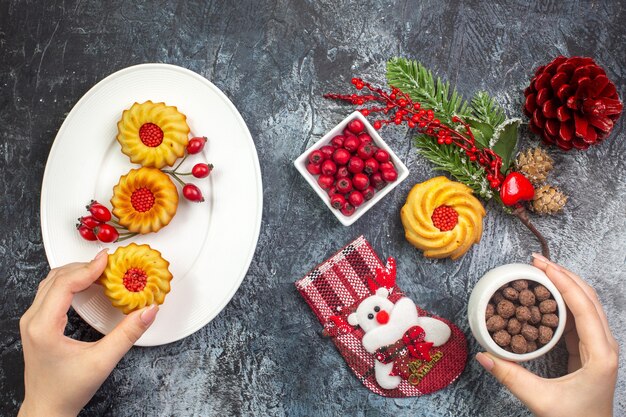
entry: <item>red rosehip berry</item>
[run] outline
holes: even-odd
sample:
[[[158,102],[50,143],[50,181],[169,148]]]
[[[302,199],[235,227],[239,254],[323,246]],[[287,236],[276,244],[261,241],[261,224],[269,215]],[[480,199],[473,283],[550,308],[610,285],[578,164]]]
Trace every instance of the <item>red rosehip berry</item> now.
[[[354,174],[362,172],[364,168],[364,161],[360,158],[356,156],[354,156],[349,159],[347,167],[348,167],[348,171]]]
[[[377,190],[378,190],[382,189],[385,185],[385,181],[383,180],[381,172],[374,172],[370,177],[370,182],[373,187]]]
[[[347,150],[342,148],[337,148],[333,154],[333,159],[338,165],[342,165],[342,166],[347,164],[351,156],[349,152]]]
[[[79,223],[78,227],[79,226],[86,226],[87,228],[92,229],[96,227],[101,224],[101,222],[93,216],[89,215],[90,216],[84,216],[78,219]]]
[[[306,168],[309,173],[313,175],[319,175],[321,172],[321,165],[319,164],[315,165],[317,164],[308,163]]]
[[[365,127],[362,121],[358,119],[354,119],[348,123],[347,127],[352,133],[356,134],[361,133],[364,129]]]
[[[102,224],[92,230],[96,236],[98,240],[104,243],[108,243],[115,242],[119,238],[119,234],[117,230],[112,226],[108,224]]]
[[[330,142],[332,146],[336,148],[340,148],[343,147],[344,140],[345,140],[344,136],[340,135],[333,137]]]
[[[395,181],[398,177],[397,171],[394,169],[388,169],[381,171],[381,173],[383,180],[387,182],[391,182]]]
[[[340,166],[342,167],[338,167],[335,177],[338,179],[342,178],[349,177],[350,174],[346,166]]]
[[[331,197],[330,202],[332,207],[339,210],[343,209],[346,203],[346,201],[345,197],[341,194],[336,194]]]
[[[319,149],[323,155],[325,161],[326,160],[331,159],[333,154],[335,150],[334,146],[326,145],[324,146],[323,146]]]
[[[370,181],[367,175],[366,175],[362,173],[357,173],[353,176],[352,181],[353,185],[356,190],[360,190],[360,191],[364,190],[370,185]]]
[[[365,200],[367,201],[373,198],[375,194],[375,190],[373,186],[369,185],[364,191],[363,189],[363,195]]]
[[[355,136],[350,136],[352,137],[347,137],[344,141],[343,147],[347,150],[352,153],[356,152],[360,145],[360,140]]]
[[[349,216],[353,215],[355,211],[355,207],[352,205],[348,203],[347,202],[341,210],[341,213],[344,215],[349,217]]]
[[[370,135],[368,133],[364,132],[358,135],[358,137],[361,142],[361,144],[372,143],[372,139]]]
[[[331,160],[325,160],[321,165],[321,170],[322,174],[327,175],[334,175],[337,171],[337,165]]]
[[[394,165],[390,162],[381,162],[383,163],[379,163],[379,169],[381,172],[387,170],[393,170],[395,169]]]
[[[308,158],[310,163],[317,165],[322,163],[321,162],[325,159],[323,153],[319,150],[315,150],[310,153]]]
[[[213,167],[213,165],[211,164],[199,163],[192,168],[192,175],[197,178],[204,178],[209,176],[212,171]]]
[[[352,181],[348,178],[342,178],[337,181],[337,182],[336,186],[339,193],[343,194],[347,194],[348,192],[352,191],[353,187]]]
[[[108,208],[107,208],[101,204],[94,200],[92,200],[90,204],[87,206],[87,210],[100,222],[108,222],[111,218],[111,213]]]
[[[364,163],[364,172],[369,175],[378,172],[379,168],[379,164],[377,160],[373,158],[368,158]]]
[[[390,160],[390,156],[388,152],[382,149],[379,149],[375,152],[374,157],[377,161],[382,163],[387,162]]]
[[[366,160],[372,157],[373,153],[373,151],[372,146],[368,143],[364,144],[361,144],[357,151],[357,154],[361,159]]]
[[[192,184],[186,184],[183,188],[183,196],[188,200],[194,202],[203,202],[204,198],[200,190],[196,185]]]
[[[91,241],[96,241],[97,239],[96,235],[92,229],[84,225],[79,225],[78,224],[77,229],[81,237],[86,240]]]
[[[327,190],[327,194],[332,198],[335,195],[340,193],[338,191],[335,185]]]
[[[363,194],[359,191],[352,191],[348,197],[348,202],[355,207],[359,207],[364,202],[364,198]]]
[[[196,154],[202,151],[207,141],[207,137],[193,137],[195,138],[190,139],[187,145],[187,153],[190,154]]]
[[[346,138],[351,137],[355,137],[357,136],[346,127],[343,131],[343,136]]]
[[[334,182],[334,177],[331,175],[325,175],[323,174],[318,177],[318,183],[321,188],[325,190],[329,189],[333,186]]]

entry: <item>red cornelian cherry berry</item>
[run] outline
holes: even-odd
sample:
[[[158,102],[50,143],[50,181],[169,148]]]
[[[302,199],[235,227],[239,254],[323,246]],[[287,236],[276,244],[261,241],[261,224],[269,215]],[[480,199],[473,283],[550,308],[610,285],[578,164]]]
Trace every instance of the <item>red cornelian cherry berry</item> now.
[[[321,170],[322,174],[327,175],[334,175],[337,171],[337,167],[336,163],[331,160],[325,160],[321,165]]]
[[[140,127],[138,135],[140,139],[143,144],[149,147],[156,147],[160,145],[163,140],[164,134],[161,128],[155,124],[151,123],[145,123]]]
[[[379,163],[376,159],[372,158],[368,158],[364,163],[364,172],[369,175],[378,172],[379,168]]]
[[[343,209],[346,203],[346,200],[343,194],[336,194],[331,197],[330,202],[332,207],[339,210]]]
[[[381,171],[373,173],[370,177],[370,182],[373,187],[377,190],[378,190],[382,189],[385,185],[385,181],[383,180],[381,172],[379,172]]]
[[[308,157],[309,162],[316,165],[321,164],[321,163],[324,159],[324,155],[323,154],[320,150],[316,149],[311,152]]]
[[[196,185],[192,184],[186,184],[183,188],[183,196],[188,200],[194,202],[203,202],[204,198],[200,190]]]
[[[379,163],[379,169],[381,172],[385,170],[390,170],[395,169],[394,165],[389,161],[387,162],[383,162]]]
[[[347,126],[350,131],[355,134],[359,134],[363,131],[365,127],[362,121],[358,119],[353,119],[355,120],[350,121]]]
[[[334,195],[339,194],[338,190],[337,190],[336,186],[330,187],[327,191],[328,196],[332,198]]]
[[[333,159],[338,165],[342,166],[347,164],[351,157],[350,152],[345,149],[341,148],[337,148],[333,154]]]
[[[355,211],[355,207],[349,203],[346,203],[342,209],[341,208],[341,213],[346,216],[348,216],[348,217],[353,215]]]
[[[349,136],[351,137],[347,137],[344,141],[343,147],[347,150],[352,153],[356,152],[360,145],[360,140],[355,136]]]
[[[313,175],[319,175],[321,172],[321,164],[317,164],[308,163],[306,167],[308,172]]]
[[[112,226],[108,224],[101,224],[93,230],[98,240],[104,243],[110,243],[115,242],[119,238],[119,234],[117,230]]]
[[[370,143],[370,145],[373,141],[371,137],[368,133],[364,132],[358,135],[358,139],[360,140],[361,144],[362,145],[368,143]]]
[[[142,269],[134,267],[130,267],[125,273],[123,279],[123,284],[125,288],[129,291],[134,292],[138,292],[142,291],[145,287],[147,283],[147,276],[146,272]]]
[[[90,229],[92,229],[96,227],[101,224],[101,222],[91,215],[87,215],[89,216],[84,216],[78,219],[79,223],[79,225],[82,225],[87,227]]]
[[[353,176],[352,181],[354,188],[361,191],[366,189],[370,185],[370,181],[368,176],[362,173],[358,173]]]
[[[346,127],[342,132],[343,132],[343,136],[346,138],[351,137],[356,137],[356,135]]]
[[[436,208],[433,212],[431,218],[433,225],[443,232],[452,230],[456,226],[458,222],[458,212],[453,208],[449,206],[443,205]]]
[[[325,175],[323,174],[318,177],[318,184],[322,189],[327,190],[331,188],[333,186],[334,182],[334,177],[331,175]]]
[[[379,149],[375,152],[374,157],[377,161],[382,163],[387,162],[390,160],[390,156],[388,152],[382,149]]]
[[[136,211],[140,212],[146,212],[150,210],[154,205],[155,199],[154,195],[150,189],[144,187],[136,189],[132,192],[131,197],[131,204]]]
[[[344,136],[340,135],[337,135],[331,139],[331,145],[336,148],[341,148],[343,147],[343,143],[345,139]]]
[[[362,205],[365,200],[363,194],[359,191],[353,191],[349,194],[348,198],[348,202],[355,207],[360,207],[358,206]]]
[[[364,191],[363,189],[363,195],[365,200],[367,201],[373,198],[375,194],[375,190],[373,186],[369,185]]]
[[[348,177],[350,176],[350,174],[346,166],[341,166],[337,168],[337,173],[336,171],[335,178],[338,179]]]
[[[357,151],[357,154],[361,159],[366,160],[372,157],[374,150],[373,152],[372,146],[368,143],[364,143],[366,144],[361,144]]]
[[[95,218],[101,222],[108,222],[111,218],[111,213],[108,208],[107,208],[101,204],[94,200],[93,199],[87,207],[87,209]]]
[[[336,186],[339,193],[344,194],[346,194],[353,190],[353,185],[351,179],[346,177],[347,178],[340,178],[337,182]]]
[[[192,168],[192,175],[197,178],[205,178],[209,176],[213,169],[213,165],[211,164],[199,163]]]
[[[77,225],[77,229],[81,237],[86,240],[91,241],[96,241],[97,239],[96,235],[92,229],[84,225]]]
[[[195,138],[190,139],[187,145],[187,153],[190,154],[196,154],[202,151],[207,141],[207,137],[193,137]]]
[[[319,149],[322,154],[323,154],[324,160],[327,160],[332,158],[332,154],[334,153],[335,149],[334,147],[329,145],[324,145],[326,146],[323,146]]]
[[[353,174],[359,173],[363,171],[364,167],[364,162],[362,159],[357,156],[352,156],[348,162],[347,167],[349,172]]]
[[[387,182],[391,182],[395,181],[398,177],[397,171],[394,169],[385,169],[387,170],[382,170],[381,173],[383,180]]]

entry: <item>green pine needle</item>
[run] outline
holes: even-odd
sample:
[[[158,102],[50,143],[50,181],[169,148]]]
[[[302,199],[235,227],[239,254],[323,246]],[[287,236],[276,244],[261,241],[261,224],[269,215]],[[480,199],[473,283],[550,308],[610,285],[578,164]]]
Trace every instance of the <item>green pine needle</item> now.
[[[506,117],[502,108],[498,106],[494,99],[489,96],[486,92],[480,91],[473,97],[471,104],[472,112],[474,117],[483,123],[489,124],[494,129],[503,123]]]

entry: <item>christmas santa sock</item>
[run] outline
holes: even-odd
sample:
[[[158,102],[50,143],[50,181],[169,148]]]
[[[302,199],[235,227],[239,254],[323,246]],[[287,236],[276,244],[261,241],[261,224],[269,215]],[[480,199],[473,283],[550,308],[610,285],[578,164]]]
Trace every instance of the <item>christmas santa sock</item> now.
[[[323,334],[330,337],[349,366],[366,387],[379,395],[391,397],[406,397],[427,394],[443,388],[457,379],[464,369],[467,358],[467,343],[464,335],[457,326],[442,318],[432,315],[416,306],[411,299],[405,296],[395,282],[395,260],[390,257],[385,267],[365,238],[361,236],[296,282],[296,286],[323,326]]]

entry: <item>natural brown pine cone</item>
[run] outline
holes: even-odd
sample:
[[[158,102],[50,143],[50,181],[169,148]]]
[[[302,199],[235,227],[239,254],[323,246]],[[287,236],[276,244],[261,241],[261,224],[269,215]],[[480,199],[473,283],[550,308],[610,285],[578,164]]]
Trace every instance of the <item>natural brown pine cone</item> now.
[[[537,147],[533,149],[528,149],[524,152],[521,152],[518,156],[516,163],[517,170],[521,172],[530,180],[533,185],[537,186],[543,183],[546,179],[548,174],[553,168],[553,160],[547,152],[542,147]]]
[[[566,196],[556,188],[549,185],[543,185],[536,189],[534,197],[530,204],[531,210],[539,214],[554,214],[562,210],[567,200],[567,196]]]

